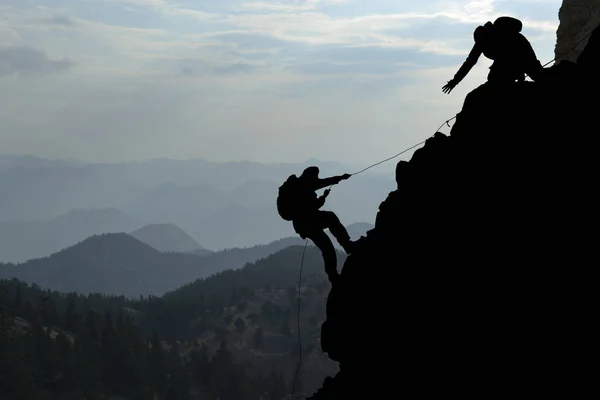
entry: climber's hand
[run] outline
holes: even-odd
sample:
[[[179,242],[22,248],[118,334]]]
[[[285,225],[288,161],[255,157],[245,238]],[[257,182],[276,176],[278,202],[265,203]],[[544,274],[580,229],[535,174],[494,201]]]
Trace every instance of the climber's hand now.
[[[449,94],[456,86],[456,84],[454,80],[450,80],[442,89],[444,93]]]
[[[323,195],[326,197],[328,196],[331,190],[332,189],[327,189],[325,190]]]
[[[351,174],[346,173],[342,175],[342,180],[345,180],[350,178],[351,176]]]

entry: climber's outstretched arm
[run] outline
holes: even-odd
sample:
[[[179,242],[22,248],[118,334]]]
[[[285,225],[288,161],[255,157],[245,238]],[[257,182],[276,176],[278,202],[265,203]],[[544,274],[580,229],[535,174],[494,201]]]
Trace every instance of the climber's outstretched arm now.
[[[466,76],[475,65],[482,53],[481,46],[476,43],[475,44],[472,49],[467,58],[455,75],[453,79],[448,82],[443,88],[444,93],[450,93],[454,87],[460,83]]]
[[[461,82],[476,64],[478,60],[482,53],[481,47],[476,43],[473,47],[467,58],[463,64],[454,76],[453,80],[457,84]]]
[[[317,180],[313,189],[316,190],[329,186],[339,183],[342,180],[348,179],[351,175],[349,174],[343,174],[345,175],[336,176]]]

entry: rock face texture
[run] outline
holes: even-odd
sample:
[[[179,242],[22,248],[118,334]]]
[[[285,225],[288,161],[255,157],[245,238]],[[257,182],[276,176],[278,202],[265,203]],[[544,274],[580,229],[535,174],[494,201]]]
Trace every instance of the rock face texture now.
[[[588,361],[598,357],[597,294],[599,192],[596,187],[600,171],[598,105],[593,95],[600,90],[600,28],[593,35],[577,63],[564,62],[546,69],[545,80],[495,88],[486,83],[469,94],[449,135],[438,133],[407,161],[399,164],[397,171],[398,188],[381,204],[375,226],[346,260],[338,283],[332,287],[327,304],[327,318],[322,328],[321,343],[324,352],[340,363],[340,373],[327,379],[312,399],[373,399],[397,397],[438,398],[459,395],[464,398],[476,398],[526,396],[576,398],[596,389],[595,371]]]
[[[555,49],[555,58],[567,52],[575,46],[580,41],[600,24],[600,0],[564,0],[559,12],[559,19],[560,23],[557,32],[557,43]],[[577,47],[578,51],[574,51],[560,58],[557,63],[565,60],[575,62],[581,51],[585,48],[588,38]]]

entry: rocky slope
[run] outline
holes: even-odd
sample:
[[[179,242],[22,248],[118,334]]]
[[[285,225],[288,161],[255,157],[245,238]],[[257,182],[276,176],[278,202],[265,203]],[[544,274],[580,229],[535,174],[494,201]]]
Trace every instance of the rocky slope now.
[[[587,44],[587,38],[577,48],[578,51],[568,52],[574,47],[600,23],[600,0],[564,0],[559,12],[559,19],[560,23],[557,32],[557,43],[555,49],[555,56],[558,57],[565,53],[570,52],[559,59],[558,62],[565,60],[575,62],[580,52]]]
[[[322,349],[340,364],[340,372],[323,386],[313,399],[356,398],[386,398],[389,393],[408,393],[431,398],[457,393],[466,398],[519,393],[525,395],[574,397],[594,389],[591,368],[586,359],[595,359],[598,330],[590,317],[595,311],[595,275],[597,209],[598,143],[597,102],[589,93],[597,93],[600,86],[600,30],[595,31],[577,64],[565,62],[547,69],[545,81],[498,88],[482,85],[468,95],[449,136],[438,133],[397,169],[398,187],[380,206],[375,227],[345,262],[340,281],[329,294],[321,341]],[[359,327],[354,322],[357,314],[367,314],[375,323]],[[356,297],[357,289],[368,295]]]

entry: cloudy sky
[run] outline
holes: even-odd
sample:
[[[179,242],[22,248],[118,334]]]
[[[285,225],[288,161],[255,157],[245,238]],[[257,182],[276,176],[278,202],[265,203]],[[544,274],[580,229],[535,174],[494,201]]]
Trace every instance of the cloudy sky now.
[[[502,15],[514,15],[524,21],[523,33],[529,38],[542,64],[552,59],[561,0],[476,1],[398,0],[289,0],[283,1],[197,0],[0,0],[0,153],[23,153],[52,158],[73,158],[89,161],[139,160],[157,157],[182,158],[202,157],[210,160],[303,161],[311,157],[355,163],[369,163],[385,158],[430,136],[441,123],[459,112],[465,95],[485,80],[491,62],[483,57],[468,77],[448,96],[440,88],[453,76],[473,45],[472,32],[478,25]]]

